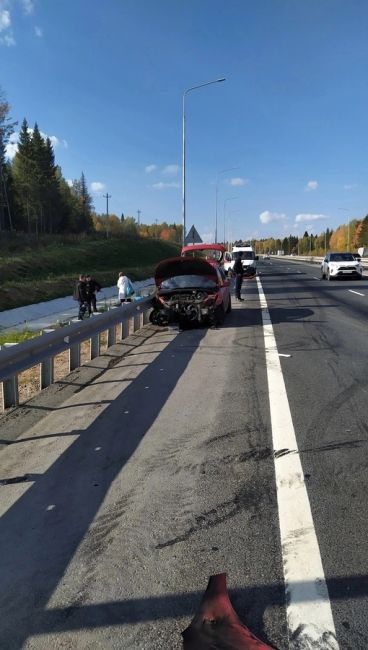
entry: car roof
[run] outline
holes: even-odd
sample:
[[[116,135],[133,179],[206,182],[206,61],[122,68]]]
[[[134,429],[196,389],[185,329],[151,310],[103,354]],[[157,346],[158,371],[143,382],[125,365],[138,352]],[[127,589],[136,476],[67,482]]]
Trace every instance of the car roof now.
[[[227,250],[226,249],[223,245],[215,243],[213,244],[199,244],[187,245],[182,248],[182,253],[184,252],[196,250],[218,250],[223,253]]]

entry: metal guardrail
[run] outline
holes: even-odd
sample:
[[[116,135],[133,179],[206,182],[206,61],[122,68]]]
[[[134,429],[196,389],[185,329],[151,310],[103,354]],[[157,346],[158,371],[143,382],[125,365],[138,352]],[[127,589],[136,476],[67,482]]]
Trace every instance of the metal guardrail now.
[[[275,255],[270,258],[279,260],[286,259],[290,261],[294,260],[297,261],[302,261],[319,264],[324,260],[324,256],[300,256],[292,255],[294,256],[285,255],[279,256]],[[364,269],[368,269],[368,258],[361,258],[360,263]]]
[[[129,321],[133,319],[133,331],[137,330],[144,324],[149,323],[149,311],[152,305],[152,294],[130,303],[126,303],[121,306],[113,307],[107,312],[95,314],[87,320],[74,322],[64,327],[57,329],[44,329],[42,335],[21,343],[5,343],[0,352],[0,381],[2,385],[3,409],[19,405],[18,380],[18,375],[23,371],[40,364],[40,390],[54,383],[54,357],[60,353],[69,350],[69,372],[81,366],[80,344],[85,341],[90,340],[90,360],[100,355],[100,333],[107,331],[107,343],[108,347],[114,344],[118,338],[122,340],[129,335]],[[121,328],[120,333],[116,337],[116,328],[118,324]]]

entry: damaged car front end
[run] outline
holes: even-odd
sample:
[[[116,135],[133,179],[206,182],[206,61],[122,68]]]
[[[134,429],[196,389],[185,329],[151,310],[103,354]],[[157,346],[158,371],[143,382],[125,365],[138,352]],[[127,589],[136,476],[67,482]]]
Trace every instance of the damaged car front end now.
[[[219,270],[205,260],[197,258],[178,257],[165,260],[158,265],[155,272],[155,281],[157,288],[157,292],[150,317],[150,321],[154,324],[162,326],[178,322],[181,327],[185,324],[206,323],[217,326],[222,323],[226,312],[231,311],[229,284],[223,277]]]

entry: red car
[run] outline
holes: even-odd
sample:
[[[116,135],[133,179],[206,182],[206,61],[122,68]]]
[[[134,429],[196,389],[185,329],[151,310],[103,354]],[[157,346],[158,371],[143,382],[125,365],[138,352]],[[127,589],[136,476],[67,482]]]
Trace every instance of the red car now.
[[[223,264],[224,256],[226,250],[224,246],[220,244],[195,244],[182,247],[181,255],[185,257],[194,257],[204,259],[214,266],[219,267]]]
[[[157,292],[150,318],[151,322],[158,325],[164,325],[177,322],[181,327],[186,323],[199,323],[206,322],[215,327],[222,323],[226,313],[231,312],[230,282],[225,278],[223,270],[219,268],[217,264],[212,264],[205,260],[197,257],[182,256],[165,260],[158,264],[155,273],[155,281],[157,288]]]

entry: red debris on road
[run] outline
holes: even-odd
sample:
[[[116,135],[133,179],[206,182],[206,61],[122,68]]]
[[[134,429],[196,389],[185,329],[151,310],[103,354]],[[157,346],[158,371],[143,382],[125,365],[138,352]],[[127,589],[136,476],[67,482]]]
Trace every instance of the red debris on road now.
[[[265,644],[255,637],[241,622],[233,608],[229,599],[226,583],[226,573],[210,576],[209,582],[198,612],[189,626],[182,634],[184,650],[271,650],[271,646]]]

